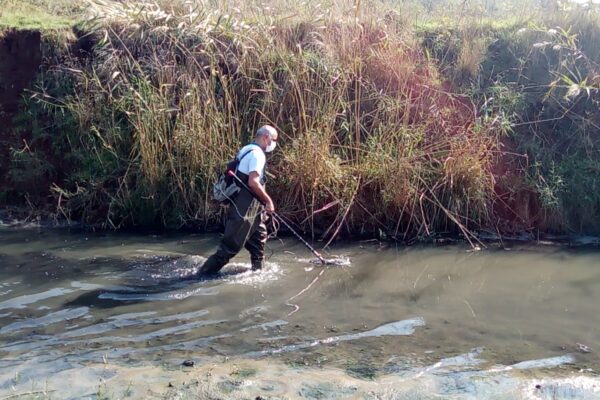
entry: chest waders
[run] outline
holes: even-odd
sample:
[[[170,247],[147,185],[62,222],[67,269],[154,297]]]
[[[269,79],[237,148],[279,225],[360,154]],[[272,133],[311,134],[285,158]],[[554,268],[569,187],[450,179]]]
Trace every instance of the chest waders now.
[[[229,206],[224,234],[216,252],[208,258],[199,270],[198,275],[209,274],[215,274],[233,258],[244,247],[249,251],[253,270],[258,270],[262,268],[264,261],[264,249],[267,238],[267,230],[265,222],[264,208],[248,190],[240,190]],[[238,171],[237,176],[247,184],[249,176]]]

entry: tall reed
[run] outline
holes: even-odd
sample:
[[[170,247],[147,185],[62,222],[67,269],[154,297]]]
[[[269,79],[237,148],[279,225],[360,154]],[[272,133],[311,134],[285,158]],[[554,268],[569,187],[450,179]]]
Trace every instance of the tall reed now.
[[[210,200],[211,186],[225,161],[265,122],[276,126],[281,132],[280,149],[269,162],[269,187],[281,212],[315,237],[329,240],[347,232],[385,235],[405,239],[443,232],[459,232],[474,241],[473,229],[494,226],[499,193],[499,166],[511,162],[517,174],[527,170],[519,158],[508,162],[504,147],[518,117],[506,108],[507,96],[486,97],[492,91],[507,93],[499,77],[496,86],[476,83],[488,74],[486,61],[503,30],[460,20],[439,31],[449,42],[436,38],[432,46],[422,44],[418,22],[396,12],[392,1],[359,2],[339,0],[322,7],[311,1],[301,7],[281,0],[267,6],[259,2],[156,1],[118,2],[95,0],[91,9],[94,17],[88,26],[97,45],[88,57],[73,57],[51,71],[57,78],[67,74],[75,87],[62,106],[77,119],[78,140],[70,141],[70,151],[80,155],[79,173],[54,191],[67,201],[72,215],[100,219],[111,227],[145,224],[175,227],[195,225],[211,226],[221,219],[222,208]],[[517,43],[533,50],[535,42]],[[549,80],[543,94],[553,91]],[[101,216],[89,209],[102,209]]]

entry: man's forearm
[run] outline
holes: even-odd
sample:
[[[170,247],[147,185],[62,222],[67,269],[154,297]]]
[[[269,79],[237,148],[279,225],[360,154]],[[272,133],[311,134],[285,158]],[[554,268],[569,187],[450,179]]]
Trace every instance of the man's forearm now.
[[[272,202],[271,198],[270,197],[267,193],[264,187],[258,182],[253,182],[251,181],[249,186],[250,188],[263,204],[264,205],[268,204],[268,203]]]

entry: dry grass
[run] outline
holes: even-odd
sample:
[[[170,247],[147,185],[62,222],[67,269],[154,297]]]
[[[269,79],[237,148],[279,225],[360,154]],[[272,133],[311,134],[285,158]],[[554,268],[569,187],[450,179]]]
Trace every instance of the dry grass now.
[[[493,131],[476,125],[473,105],[465,98],[447,91],[434,64],[402,38],[404,33],[358,22],[355,16],[337,12],[350,23],[327,22],[268,24],[264,15],[252,14],[258,20],[251,25],[232,16],[224,16],[197,3],[193,6],[170,2],[168,7],[155,4],[97,2],[92,10],[102,21],[94,34],[102,43],[96,52],[92,67],[80,66],[72,59],[78,94],[66,105],[77,115],[82,136],[82,151],[125,163],[115,181],[93,185],[78,183],[79,193],[61,192],[84,210],[98,205],[98,197],[110,202],[106,219],[115,227],[137,222],[141,198],[168,225],[177,209],[180,225],[195,220],[214,222],[219,218],[220,209],[209,201],[208,192],[219,168],[261,123],[272,123],[282,131],[282,152],[272,160],[270,170],[276,178],[270,183],[280,209],[306,228],[331,238],[346,230],[429,234],[436,231],[470,226],[486,218],[486,205],[494,189],[490,168],[496,141]]]
[[[88,158],[81,173],[61,188],[54,187],[74,215],[98,219],[115,228],[143,223],[177,226],[214,223],[220,220],[222,209],[210,201],[210,188],[221,166],[264,123],[274,124],[281,132],[280,148],[270,161],[270,189],[280,210],[297,224],[319,237],[330,239],[342,233],[383,232],[397,238],[432,235],[437,232],[461,232],[470,239],[472,229],[489,225],[497,184],[493,171],[499,157],[501,136],[507,131],[495,118],[482,118],[472,97],[463,94],[464,88],[476,81],[492,38],[482,34],[484,9],[476,7],[436,17],[462,33],[460,46],[445,51],[457,53],[452,69],[455,86],[440,71],[440,63],[423,50],[417,32],[427,20],[417,5],[402,15],[392,1],[380,0],[365,2],[334,0],[323,6],[311,1],[299,4],[281,0],[265,6],[262,2],[160,1],[94,1],[89,11],[94,18],[89,26],[98,45],[90,59],[62,58],[48,73],[47,78],[72,82],[73,92],[60,107],[76,117],[78,137],[70,141],[72,151]],[[429,18],[440,10],[432,9]]]

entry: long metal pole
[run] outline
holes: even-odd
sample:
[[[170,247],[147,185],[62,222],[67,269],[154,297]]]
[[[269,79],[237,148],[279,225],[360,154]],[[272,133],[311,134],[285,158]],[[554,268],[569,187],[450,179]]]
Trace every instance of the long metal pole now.
[[[271,213],[275,217],[293,233],[313,254],[320,260],[322,264],[327,264],[326,260],[322,257],[320,253],[315,250],[306,240],[289,225],[280,215],[275,212]],[[232,176],[243,188],[249,191],[252,196],[260,202],[263,206],[265,205],[263,201],[238,177],[234,171],[229,170],[228,175]]]

